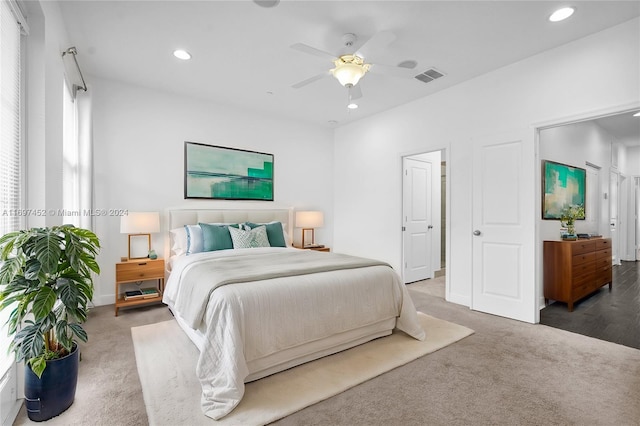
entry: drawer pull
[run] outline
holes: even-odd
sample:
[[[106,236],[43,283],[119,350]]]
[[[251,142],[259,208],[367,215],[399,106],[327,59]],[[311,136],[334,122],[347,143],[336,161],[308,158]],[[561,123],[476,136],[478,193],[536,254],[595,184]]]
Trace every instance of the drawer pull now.
[[[147,262],[142,262],[144,263],[138,263],[138,266],[143,266],[147,265]]]

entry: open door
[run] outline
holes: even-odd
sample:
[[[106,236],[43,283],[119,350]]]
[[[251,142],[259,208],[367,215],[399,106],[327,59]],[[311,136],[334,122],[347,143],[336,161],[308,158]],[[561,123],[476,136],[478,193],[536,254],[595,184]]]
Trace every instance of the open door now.
[[[476,141],[474,145],[473,174],[473,228],[472,247],[473,251],[472,292],[472,309],[518,320],[534,323],[539,321],[539,313],[536,308],[534,271],[535,265],[534,195],[531,189],[540,187],[534,184],[535,171],[532,166],[533,151],[527,156],[528,146],[520,135],[510,136],[501,135]]]
[[[405,284],[426,279],[433,278],[432,252],[433,240],[433,219],[432,210],[433,204],[432,189],[433,163],[406,157],[403,160],[403,248],[404,268],[403,275]]]

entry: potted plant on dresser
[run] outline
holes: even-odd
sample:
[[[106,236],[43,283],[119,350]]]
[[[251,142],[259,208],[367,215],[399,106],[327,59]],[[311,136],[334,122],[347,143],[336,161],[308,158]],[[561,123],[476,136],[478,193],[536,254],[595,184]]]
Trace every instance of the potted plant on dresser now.
[[[68,225],[46,228],[35,228],[8,233],[0,238],[0,310],[10,309],[11,313],[7,322],[10,334],[14,335],[10,348],[16,355],[17,361],[25,361],[25,404],[29,418],[34,421],[43,421],[58,415],[67,409],[73,403],[77,381],[79,357],[79,350],[76,339],[87,342],[87,334],[80,324],[87,319],[88,305],[93,296],[93,273],[98,274],[100,270],[95,258],[100,247],[98,237],[91,231]]]

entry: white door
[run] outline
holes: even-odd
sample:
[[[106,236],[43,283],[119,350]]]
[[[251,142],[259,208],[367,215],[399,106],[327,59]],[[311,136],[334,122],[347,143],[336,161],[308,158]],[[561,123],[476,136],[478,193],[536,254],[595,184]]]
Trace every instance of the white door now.
[[[599,169],[592,167],[588,167],[586,170],[586,190],[585,215],[584,226],[580,232],[600,234],[602,233],[600,224],[601,198],[600,180]]]
[[[618,239],[619,203],[619,176],[618,172],[612,171],[610,173],[610,193],[609,202],[610,234],[612,241],[612,262],[615,266],[620,264],[618,255],[619,237]]]
[[[408,158],[403,158],[403,231],[404,282],[409,283],[433,277],[433,270],[431,262],[432,232],[433,227],[432,220],[432,163],[421,161]]]
[[[534,323],[539,321],[539,313],[536,308],[534,270],[535,272],[534,188],[539,190],[540,184],[535,185],[535,171],[533,167],[533,144],[524,142],[522,137],[501,136],[480,139],[474,143],[473,174],[473,229],[469,231],[472,235],[473,264],[472,281],[472,309],[523,321]]]

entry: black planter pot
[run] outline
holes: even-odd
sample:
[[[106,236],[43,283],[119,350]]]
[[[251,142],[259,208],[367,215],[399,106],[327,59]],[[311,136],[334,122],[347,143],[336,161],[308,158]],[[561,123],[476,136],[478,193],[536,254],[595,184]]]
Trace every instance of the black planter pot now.
[[[28,365],[25,368],[25,405],[29,419],[38,422],[47,420],[60,414],[72,405],[75,395],[78,374],[79,356],[78,348],[75,343],[70,354],[62,358],[48,361],[41,378],[38,378]]]

